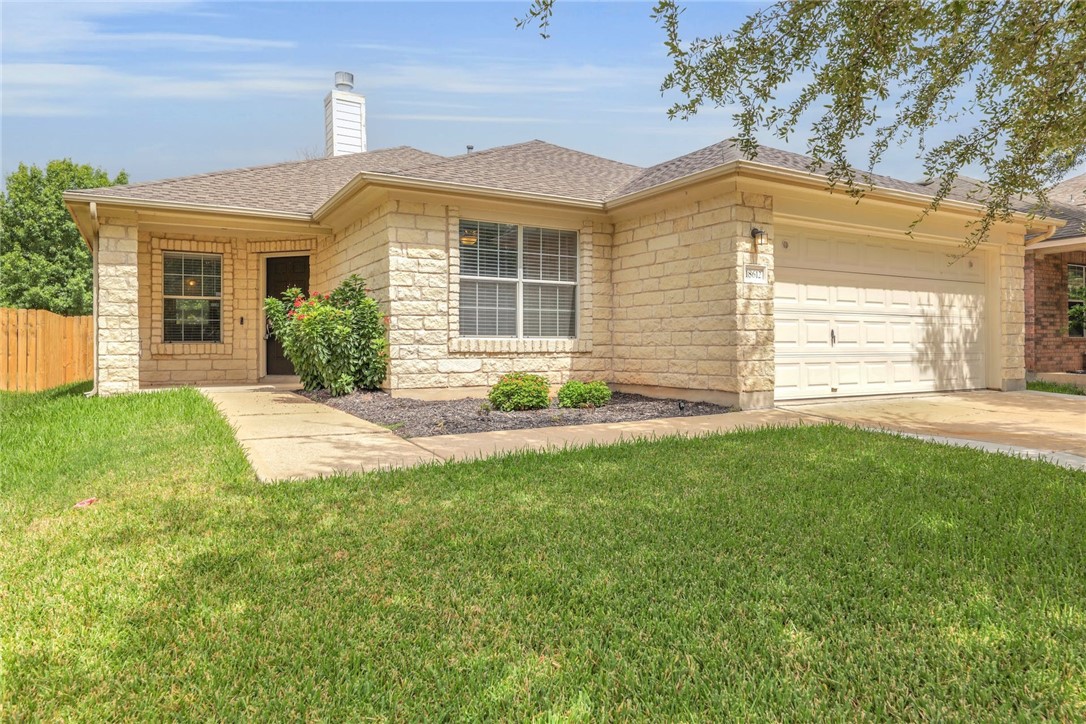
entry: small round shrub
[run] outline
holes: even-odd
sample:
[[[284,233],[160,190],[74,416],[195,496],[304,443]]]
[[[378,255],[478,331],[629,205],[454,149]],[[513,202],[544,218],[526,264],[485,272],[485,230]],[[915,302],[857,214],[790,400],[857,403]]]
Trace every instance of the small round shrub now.
[[[549,392],[550,388],[546,379],[538,375],[523,373],[511,373],[505,375],[491,389],[489,395],[489,401],[497,409],[505,412],[520,410],[540,409],[548,407],[550,402]]]
[[[559,389],[558,396],[558,407],[569,408],[602,407],[611,400],[612,392],[604,381],[595,381],[586,383],[575,380],[570,380]]]

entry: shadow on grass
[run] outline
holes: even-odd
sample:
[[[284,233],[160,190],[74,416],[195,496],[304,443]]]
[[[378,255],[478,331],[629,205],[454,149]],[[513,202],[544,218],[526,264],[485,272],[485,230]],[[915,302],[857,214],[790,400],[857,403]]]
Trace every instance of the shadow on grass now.
[[[93,383],[89,381],[83,381],[60,386],[37,392],[22,392],[0,391],[0,406],[7,411],[15,411],[27,407],[39,406],[54,400],[83,395],[93,389]]]

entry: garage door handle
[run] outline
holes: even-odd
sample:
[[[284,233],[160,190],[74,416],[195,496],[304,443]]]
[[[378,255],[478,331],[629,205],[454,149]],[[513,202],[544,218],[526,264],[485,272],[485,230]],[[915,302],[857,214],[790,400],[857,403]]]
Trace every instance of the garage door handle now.
[[[831,329],[831,335],[830,339],[831,343],[831,346],[835,346],[836,340],[835,331]]]

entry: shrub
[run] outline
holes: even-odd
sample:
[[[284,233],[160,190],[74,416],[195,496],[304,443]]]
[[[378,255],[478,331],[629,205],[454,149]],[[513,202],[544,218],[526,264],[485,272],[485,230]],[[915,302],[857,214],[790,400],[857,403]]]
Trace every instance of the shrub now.
[[[511,373],[505,375],[490,389],[489,400],[496,409],[504,411],[539,409],[548,407],[550,402],[549,393],[549,385],[546,379],[538,375],[522,373]]]
[[[569,408],[602,407],[611,400],[612,392],[604,381],[595,381],[587,383],[575,380],[570,380],[561,387],[558,393],[558,407]]]
[[[384,324],[376,301],[366,293],[364,280],[353,274],[329,295],[312,291],[308,297],[296,288],[288,289],[279,300],[271,296],[265,300],[265,310],[273,335],[283,346],[285,356],[291,360],[306,390],[325,389],[335,396],[347,394],[358,388],[375,389],[385,380],[388,363]]]

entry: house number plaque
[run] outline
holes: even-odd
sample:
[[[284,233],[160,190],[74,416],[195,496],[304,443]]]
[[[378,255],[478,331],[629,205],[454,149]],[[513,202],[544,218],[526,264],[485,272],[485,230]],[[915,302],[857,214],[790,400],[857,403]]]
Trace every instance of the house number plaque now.
[[[761,284],[763,285],[768,283],[767,274],[767,268],[765,265],[753,264],[746,264],[744,267],[744,282],[750,284]]]

